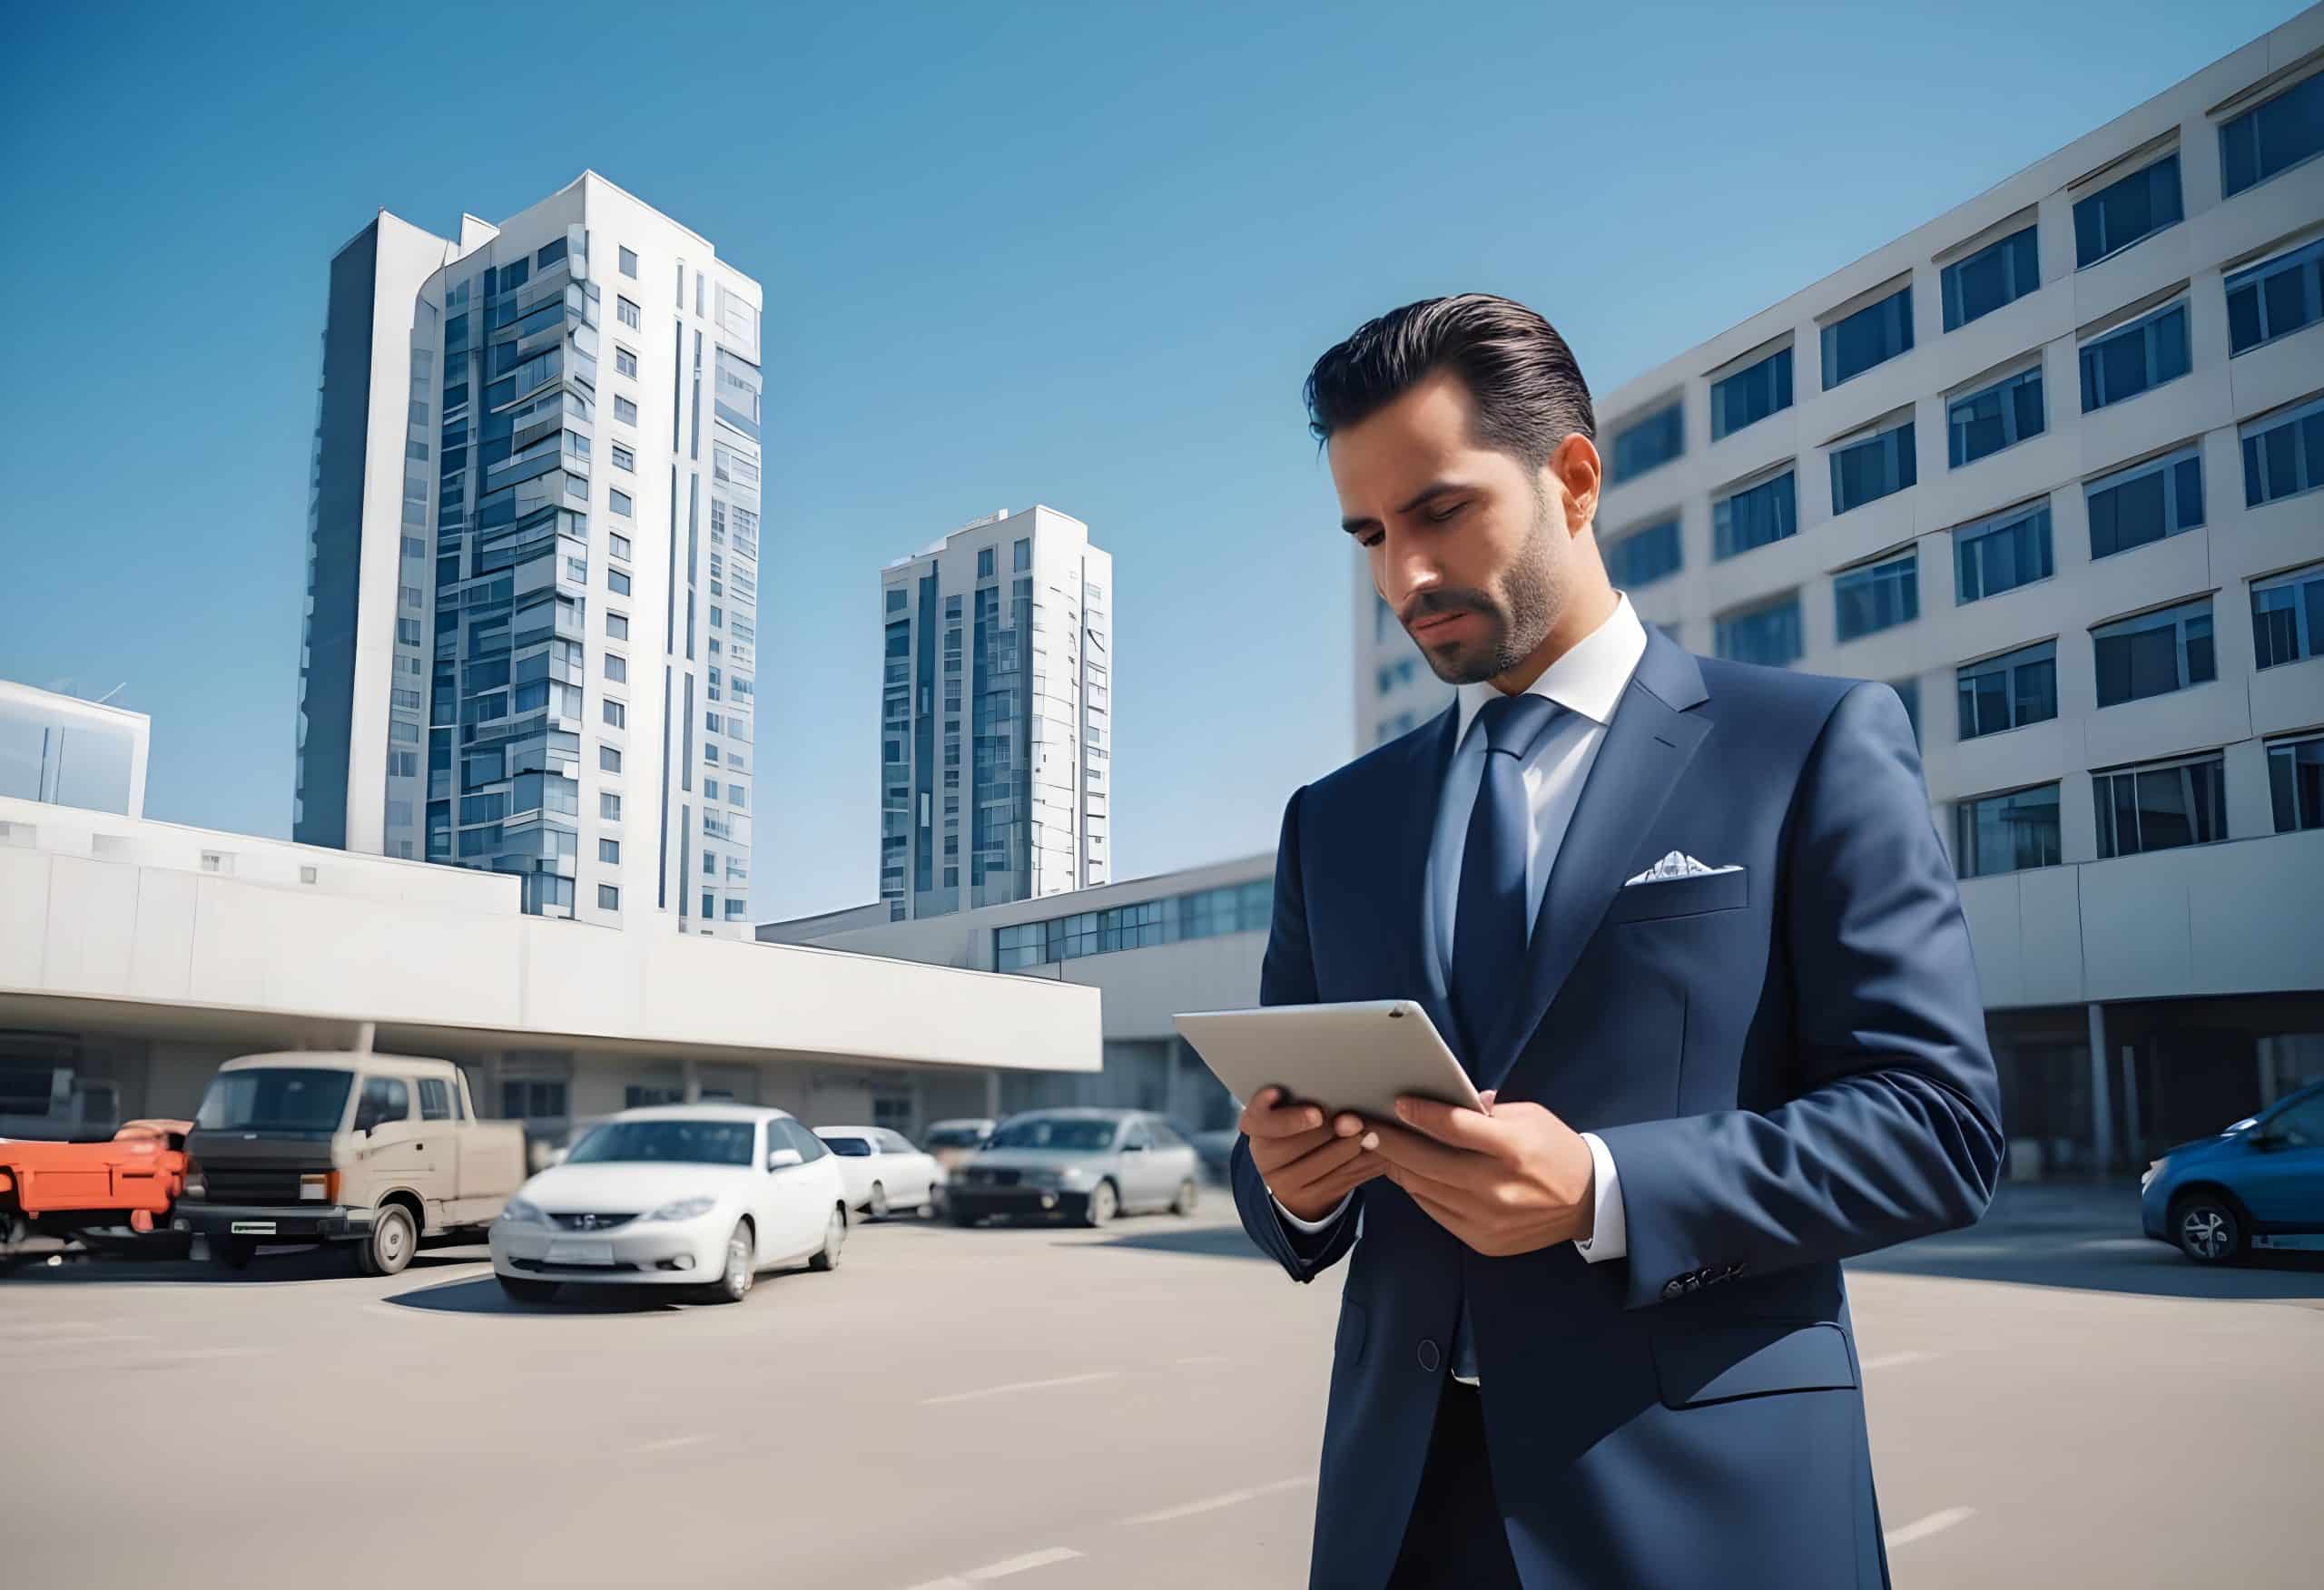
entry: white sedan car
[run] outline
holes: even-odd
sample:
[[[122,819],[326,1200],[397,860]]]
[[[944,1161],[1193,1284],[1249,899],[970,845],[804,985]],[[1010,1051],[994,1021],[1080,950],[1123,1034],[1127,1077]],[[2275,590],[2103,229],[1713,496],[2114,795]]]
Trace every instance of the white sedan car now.
[[[606,1119],[579,1138],[564,1162],[528,1180],[490,1227],[489,1243],[495,1276],[512,1300],[545,1302],[564,1284],[609,1284],[694,1287],[713,1300],[737,1301],[748,1294],[757,1272],[803,1261],[818,1271],[837,1267],[847,1228],[847,1202],[837,1159],[813,1134],[783,1111],[751,1106],[707,1104],[631,1110]]]
[[[838,1159],[851,1210],[862,1210],[873,1219],[884,1218],[894,1207],[930,1212],[945,1176],[938,1162],[895,1131],[875,1127],[829,1126],[814,1129]]]

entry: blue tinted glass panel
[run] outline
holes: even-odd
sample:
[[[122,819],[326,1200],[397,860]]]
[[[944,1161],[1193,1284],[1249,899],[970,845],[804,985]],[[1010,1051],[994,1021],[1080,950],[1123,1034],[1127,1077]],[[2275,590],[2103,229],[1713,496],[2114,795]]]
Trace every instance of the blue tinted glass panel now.
[[[2060,863],[2059,785],[2053,783],[2010,794],[1962,801],[1956,806],[1955,867],[1960,877],[1984,876]]]
[[[1913,348],[1910,286],[1826,327],[1822,330],[1823,387],[1827,390],[1861,373]]]
[[[2031,507],[2017,509],[1955,532],[1957,602],[1965,604],[2048,577],[2054,572],[2050,513],[2046,501]]]
[[[2319,400],[2246,427],[2241,437],[2247,507],[2307,493],[2324,484],[2324,400]]]
[[[1841,643],[1902,624],[1918,617],[1917,556],[1915,553],[1866,567],[1840,574],[1835,580],[1837,640]]]
[[[1915,425],[1909,422],[1833,452],[1829,457],[1833,507],[1835,515],[1915,485],[1916,470]]]
[[[2324,737],[2275,743],[2269,747],[2270,786],[2275,830],[2280,833],[2324,828]]]
[[[1788,470],[1774,478],[1714,502],[1714,557],[1724,558],[1795,535],[1797,527],[1796,476]]]
[[[1673,404],[1617,431],[1612,438],[1610,484],[1620,485],[1679,456],[1683,450],[1683,413],[1681,405]]]
[[[2106,625],[2092,632],[2096,672],[2097,703],[2100,708],[2170,692],[2216,678],[2210,599],[2203,599]]]
[[[2094,481],[2085,486],[2093,559],[2107,556],[2201,526],[2205,521],[2200,451],[2191,448]]]
[[[2176,152],[2161,161],[2122,178],[2073,205],[2077,269],[2083,268],[2183,219],[2178,159]]]
[[[1948,404],[1948,455],[1950,466],[1957,468],[2043,432],[2045,420],[2042,368],[2037,366]]]
[[[1710,388],[1712,437],[1714,441],[1792,406],[1792,350],[1787,347],[1718,381]]]
[[[1951,331],[2034,291],[2039,286],[2036,227],[2029,226],[1945,267],[1942,274],[1945,330]]]
[[[2295,332],[2324,318],[2324,239],[2226,279],[2225,289],[2230,323],[2231,357]]]
[[[2324,655],[2324,567],[2310,569],[2253,589],[2252,604],[2256,668],[2263,669]]]
[[[2054,640],[1956,670],[1959,736],[1964,741],[2054,719],[2058,715]]]
[[[1803,653],[1803,637],[1799,607],[1796,597],[1775,605],[1718,620],[1716,624],[1716,650],[1722,658],[1773,666],[1787,666]]]
[[[2187,373],[2191,366],[2186,305],[2181,301],[2083,345],[2080,351],[2082,407],[2085,413],[2128,399]]]
[[[1607,547],[1607,563],[1611,584],[1621,589],[1637,589],[1677,572],[1682,564],[1679,520],[1672,518],[1624,535]]]
[[[2324,151],[2324,74],[2314,74],[2222,125],[2220,132],[2223,192],[2230,197]]]

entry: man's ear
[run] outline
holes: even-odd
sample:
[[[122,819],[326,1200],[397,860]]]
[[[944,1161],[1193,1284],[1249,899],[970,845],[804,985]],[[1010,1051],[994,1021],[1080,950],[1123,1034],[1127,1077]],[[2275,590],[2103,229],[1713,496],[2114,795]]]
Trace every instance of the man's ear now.
[[[1577,431],[1567,436],[1544,466],[1556,478],[1560,486],[1568,535],[1578,535],[1594,520],[1602,480],[1601,461],[1593,443]]]

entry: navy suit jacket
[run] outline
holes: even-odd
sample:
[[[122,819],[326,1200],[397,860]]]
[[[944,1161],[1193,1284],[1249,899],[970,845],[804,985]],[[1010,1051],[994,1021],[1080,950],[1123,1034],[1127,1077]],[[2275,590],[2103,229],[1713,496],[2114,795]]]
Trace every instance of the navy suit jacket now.
[[[1314,1238],[1284,1226],[1242,1142],[1232,1162],[1236,1204],[1253,1239],[1303,1283],[1353,1251],[1338,1324],[1313,1548],[1312,1583],[1335,1590],[1376,1590],[1395,1561],[1423,1467],[1460,1306],[1472,1314],[1493,1485],[1527,1590],[1742,1590],[1885,1585],[1886,1574],[1841,1259],[1977,1220],[1989,1200],[2003,1151],[1996,1079],[1955,874],[1934,826],[1909,719],[1889,687],[1695,657],[1652,628],[1553,865],[1521,980],[1490,1040],[1462,1057],[1478,1082],[1601,1135],[1620,1171],[1629,1257],[1591,1266],[1567,1242],[1513,1258],[1474,1254],[1384,1178],[1362,1187],[1348,1215]],[[1264,1005],[1412,998],[1457,1045],[1442,977],[1423,951],[1423,876],[1457,716],[1452,711],[1294,794],[1284,817],[1261,996]],[[1670,850],[1741,871],[1622,888]]]

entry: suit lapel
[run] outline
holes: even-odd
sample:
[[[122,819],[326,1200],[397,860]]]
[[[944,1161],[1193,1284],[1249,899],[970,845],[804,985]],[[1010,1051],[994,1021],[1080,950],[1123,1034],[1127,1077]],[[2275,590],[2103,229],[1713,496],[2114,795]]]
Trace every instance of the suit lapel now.
[[[1531,937],[1523,985],[1513,991],[1506,1014],[1472,1069],[1481,1088],[1499,1087],[1545,1016],[1627,876],[1625,869],[1673,791],[1711,722],[1693,709],[1708,697],[1694,657],[1649,626],[1648,646],[1616,710],[1558,853]]]
[[[1446,772],[1453,751],[1459,720],[1457,705],[1446,709],[1426,730],[1409,738],[1410,757],[1401,774],[1403,809],[1392,880],[1395,892],[1386,918],[1393,926],[1390,936],[1403,953],[1401,985],[1421,990],[1419,997],[1440,1035],[1459,1053],[1460,1042],[1452,1016],[1448,990],[1434,947],[1427,876]]]

